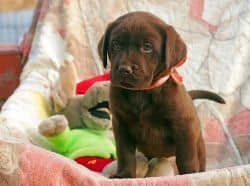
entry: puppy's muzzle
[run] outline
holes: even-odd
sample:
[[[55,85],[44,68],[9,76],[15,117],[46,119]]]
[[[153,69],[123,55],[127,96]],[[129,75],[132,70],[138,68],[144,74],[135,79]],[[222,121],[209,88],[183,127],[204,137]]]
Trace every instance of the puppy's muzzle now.
[[[118,67],[118,71],[121,76],[127,76],[132,74],[132,72],[133,72],[131,67],[127,65],[121,65]]]
[[[114,85],[124,87],[132,87],[135,82],[134,76],[134,72],[131,66],[126,64],[122,64],[118,66],[116,71],[114,72],[112,77],[111,79],[111,83]]]

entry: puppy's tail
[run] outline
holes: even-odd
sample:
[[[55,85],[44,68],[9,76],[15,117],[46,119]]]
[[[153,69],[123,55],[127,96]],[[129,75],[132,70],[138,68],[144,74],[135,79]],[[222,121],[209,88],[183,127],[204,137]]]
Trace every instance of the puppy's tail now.
[[[199,90],[192,90],[187,92],[189,93],[189,94],[193,100],[196,99],[207,99],[212,100],[219,103],[223,104],[227,103],[225,101],[222,97],[215,93],[209,91]]]

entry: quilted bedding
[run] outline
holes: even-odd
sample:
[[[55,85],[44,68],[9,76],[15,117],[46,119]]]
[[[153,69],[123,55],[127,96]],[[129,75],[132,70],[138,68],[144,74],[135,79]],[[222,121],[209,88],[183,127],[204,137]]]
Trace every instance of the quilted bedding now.
[[[222,1],[202,0],[179,0],[173,1],[167,0],[108,0],[104,1],[94,0],[40,0],[37,4],[32,24],[21,46],[24,55],[23,60],[27,62],[22,72],[20,85],[3,106],[0,115],[0,185],[30,185],[34,186],[55,185],[188,185],[192,186],[201,185],[250,185],[250,57],[250,0],[226,0]],[[207,148],[207,171],[203,173],[155,178],[135,179],[109,179],[99,174],[93,172],[59,155],[49,151],[50,145],[38,134],[37,127],[40,121],[50,115],[52,106],[51,96],[53,89],[59,81],[59,67],[67,61],[72,64],[77,76],[78,81],[103,73],[104,71],[96,50],[98,40],[104,31],[107,24],[117,17],[125,13],[138,10],[151,11],[176,28],[188,46],[188,58],[186,64],[178,70],[184,78],[184,83],[187,89],[204,89],[213,91],[218,93],[226,99],[227,105],[221,105],[204,100],[194,101],[202,123],[203,133]]]

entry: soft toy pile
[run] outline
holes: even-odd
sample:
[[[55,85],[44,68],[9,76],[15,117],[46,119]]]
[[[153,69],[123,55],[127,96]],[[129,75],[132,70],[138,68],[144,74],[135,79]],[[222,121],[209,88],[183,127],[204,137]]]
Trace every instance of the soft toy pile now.
[[[106,165],[112,162],[116,158],[115,147],[113,142],[108,136],[111,127],[110,116],[108,109],[108,82],[102,82],[88,87],[84,93],[84,95],[77,96],[70,100],[67,106],[58,113],[42,121],[39,126],[39,130],[40,134],[47,138],[47,139],[52,145],[54,151],[76,161],[77,162],[94,171],[101,172]],[[84,88],[85,83],[80,88]],[[87,84],[91,81],[87,80]]]

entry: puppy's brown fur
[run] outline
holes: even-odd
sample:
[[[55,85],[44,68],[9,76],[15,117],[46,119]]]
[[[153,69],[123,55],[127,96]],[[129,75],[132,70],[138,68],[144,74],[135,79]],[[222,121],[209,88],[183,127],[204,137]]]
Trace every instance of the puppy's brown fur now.
[[[118,156],[118,169],[115,177],[123,178],[126,177],[135,177],[136,163],[135,154],[136,148],[145,154],[148,158],[176,156],[176,163],[180,174],[191,173],[205,170],[205,148],[203,139],[201,133],[200,122],[191,98],[183,85],[179,85],[171,78],[166,81],[163,85],[149,90],[129,90],[132,88],[136,88],[140,89],[148,86],[169,72],[170,68],[186,57],[186,46],[172,26],[168,25],[154,15],[144,12],[134,12],[125,15],[119,18],[109,25],[104,35],[99,44],[99,52],[103,60],[104,66],[107,67],[107,53],[111,63],[111,74],[110,105],[113,116],[112,120]]]

